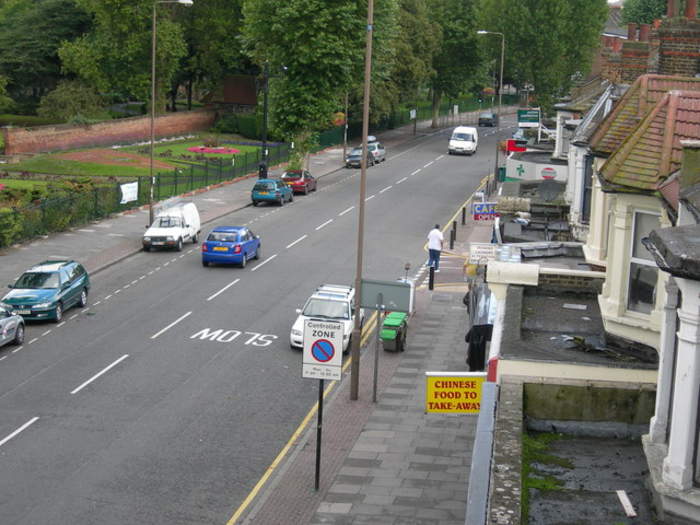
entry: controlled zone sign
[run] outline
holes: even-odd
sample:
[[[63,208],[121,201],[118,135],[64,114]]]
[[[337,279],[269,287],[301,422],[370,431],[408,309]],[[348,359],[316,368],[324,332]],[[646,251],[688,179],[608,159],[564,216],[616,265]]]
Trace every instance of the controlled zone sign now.
[[[452,413],[479,414],[482,395],[482,386],[487,374],[483,372],[426,372],[426,396],[425,413]]]
[[[342,372],[343,336],[343,323],[310,319],[306,319],[304,324],[302,378],[340,380]]]

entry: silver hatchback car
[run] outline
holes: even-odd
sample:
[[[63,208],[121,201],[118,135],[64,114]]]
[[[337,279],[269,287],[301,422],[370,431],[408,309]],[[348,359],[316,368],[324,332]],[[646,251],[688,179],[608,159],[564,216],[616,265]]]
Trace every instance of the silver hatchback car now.
[[[20,346],[24,341],[25,327],[24,321],[22,317],[4,308],[0,307],[0,347],[8,343],[12,343]]]
[[[374,158],[374,162],[378,163],[386,160],[386,151],[384,147],[381,143],[377,141],[373,141],[369,140],[369,139],[374,137],[368,137],[368,144],[367,147],[368,151]]]

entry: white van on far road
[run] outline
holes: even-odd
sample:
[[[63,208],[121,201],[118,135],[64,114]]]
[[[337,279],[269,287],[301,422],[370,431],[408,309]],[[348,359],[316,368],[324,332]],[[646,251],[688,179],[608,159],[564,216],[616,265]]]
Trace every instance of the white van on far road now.
[[[476,128],[464,126],[458,126],[453,131],[448,144],[448,154],[465,154],[472,155],[477,151],[478,145],[478,132]]]
[[[187,241],[197,243],[201,228],[199,213],[194,203],[188,202],[166,208],[158,213],[152,225],[148,228],[143,237],[143,251],[149,251],[153,248],[174,248],[178,251],[182,251],[183,243]]]

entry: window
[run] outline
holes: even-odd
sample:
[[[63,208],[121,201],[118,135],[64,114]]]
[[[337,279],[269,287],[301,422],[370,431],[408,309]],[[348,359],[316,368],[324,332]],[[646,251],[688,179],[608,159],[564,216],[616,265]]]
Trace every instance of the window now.
[[[648,236],[651,231],[660,227],[659,216],[650,213],[634,212],[633,233],[629,272],[627,310],[646,314],[650,314],[654,307],[656,282],[657,284],[658,269],[651,255],[642,244],[642,239]]]
[[[581,208],[581,223],[588,224],[590,220],[592,190],[593,180],[592,181],[593,173],[593,155],[587,154],[584,158],[583,180],[582,182],[583,186]]]

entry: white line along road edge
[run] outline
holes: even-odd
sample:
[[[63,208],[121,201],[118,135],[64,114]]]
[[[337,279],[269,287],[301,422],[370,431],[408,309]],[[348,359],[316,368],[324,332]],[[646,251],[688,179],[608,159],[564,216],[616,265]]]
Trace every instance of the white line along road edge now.
[[[121,362],[129,356],[128,354],[125,354],[89,379],[69,393],[73,395],[77,393],[92,382],[104,374],[112,368]]]
[[[181,321],[190,315],[191,315],[192,311],[190,311],[185,314],[152,336],[151,335],[151,339],[154,339],[158,337],[163,333],[174,326]]]
[[[222,293],[235,284],[240,281],[240,278],[238,278],[233,281],[227,285],[225,286],[217,292],[212,295],[208,298],[207,297],[207,301],[210,301]]]
[[[38,417],[34,417],[27,422],[16,430],[1,440],[0,441],[0,447],[34,423],[40,418]]]

